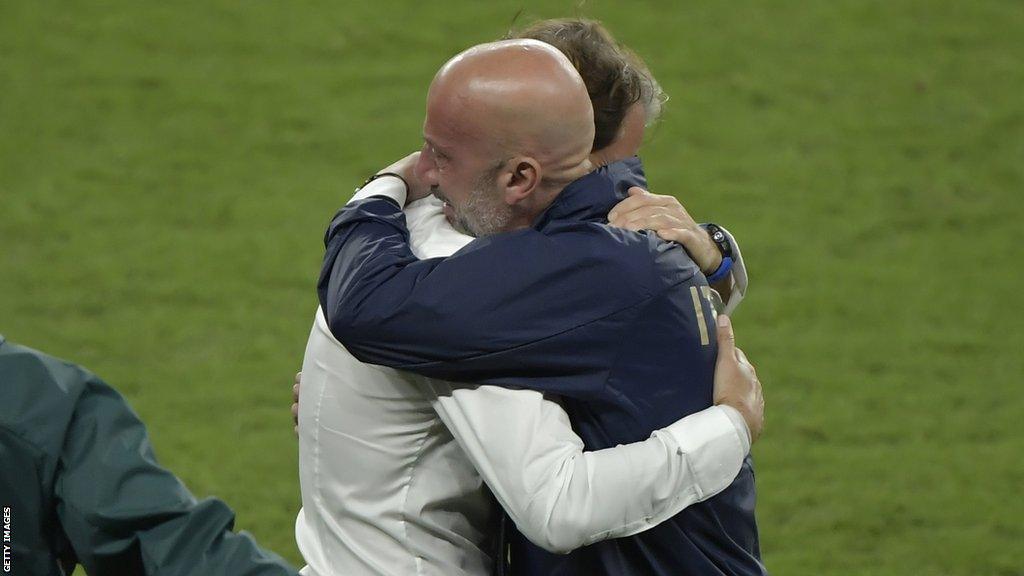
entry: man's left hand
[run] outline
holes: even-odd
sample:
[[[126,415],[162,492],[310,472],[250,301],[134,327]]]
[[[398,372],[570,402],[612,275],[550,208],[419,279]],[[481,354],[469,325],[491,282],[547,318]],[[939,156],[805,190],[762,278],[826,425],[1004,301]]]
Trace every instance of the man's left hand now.
[[[419,160],[420,152],[416,151],[384,168],[377,173],[390,173],[397,174],[403,178],[408,187],[406,203],[409,203],[427,196],[431,193],[430,187],[423,183],[417,178],[415,168]]]
[[[645,230],[653,230],[663,239],[677,242],[683,246],[705,274],[714,273],[723,261],[721,253],[706,231],[700,227],[676,198],[672,196],[653,194],[639,187],[633,187],[628,190],[629,197],[615,206],[608,215],[609,225],[636,231]]]

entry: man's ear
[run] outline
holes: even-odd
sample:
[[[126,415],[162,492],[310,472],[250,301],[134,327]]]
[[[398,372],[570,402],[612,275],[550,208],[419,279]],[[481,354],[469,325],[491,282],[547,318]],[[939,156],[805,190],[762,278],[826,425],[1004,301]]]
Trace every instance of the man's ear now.
[[[502,192],[507,205],[512,206],[518,204],[527,199],[539,188],[542,176],[540,163],[532,157],[515,157],[508,161],[508,170],[504,172],[500,183],[503,188]]]

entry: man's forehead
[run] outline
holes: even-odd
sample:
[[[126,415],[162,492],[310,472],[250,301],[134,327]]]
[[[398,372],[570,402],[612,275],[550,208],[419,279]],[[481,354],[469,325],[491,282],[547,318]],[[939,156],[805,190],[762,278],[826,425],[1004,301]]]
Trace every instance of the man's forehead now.
[[[473,121],[465,114],[454,113],[454,111],[443,107],[433,108],[428,107],[423,127],[423,136],[425,141],[432,146],[443,149],[447,149],[457,145],[475,142],[478,139]]]

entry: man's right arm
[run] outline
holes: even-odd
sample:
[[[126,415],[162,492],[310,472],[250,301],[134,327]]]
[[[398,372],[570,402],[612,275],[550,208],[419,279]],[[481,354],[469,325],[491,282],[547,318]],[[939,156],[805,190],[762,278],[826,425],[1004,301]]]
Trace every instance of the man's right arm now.
[[[763,408],[759,382],[752,367],[735,347],[731,325],[724,315],[719,330],[720,355],[716,366],[715,405],[654,432],[648,440],[587,452],[560,405],[535,391],[483,386],[476,388],[454,387],[444,382],[432,381],[437,397],[433,406],[520,531],[534,543],[550,551],[562,553],[605,539],[629,536],[648,529],[673,516],[690,505],[711,497],[730,486],[761,427]]]
[[[573,430],[564,409],[556,402],[535,391],[483,386],[476,388],[439,389],[434,408],[520,531],[536,545],[559,554],[605,539],[625,537],[647,530],[675,515],[688,506],[711,497],[728,487],[739,471],[749,447],[748,428],[737,411],[727,406],[713,406],[654,432],[647,440],[596,451],[585,451],[583,442]]]

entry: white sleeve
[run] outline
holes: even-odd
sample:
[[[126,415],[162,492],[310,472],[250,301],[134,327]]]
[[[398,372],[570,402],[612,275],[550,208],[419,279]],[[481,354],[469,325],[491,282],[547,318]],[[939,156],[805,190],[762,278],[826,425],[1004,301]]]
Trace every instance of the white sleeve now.
[[[405,183],[399,178],[395,176],[382,176],[373,180],[361,188],[357,190],[349,202],[360,200],[374,196],[382,196],[390,198],[398,203],[398,207],[404,207],[407,199],[407,194]]]
[[[689,506],[719,493],[733,481],[749,448],[749,433],[741,416],[737,423],[723,407],[712,407],[655,432],[648,440],[585,453],[583,442],[572,429],[567,415],[560,405],[535,391],[506,389],[501,387],[455,388],[439,381],[431,381],[438,396],[433,406],[520,531],[534,543],[552,552],[563,553],[601,540],[632,535],[655,526]]]
[[[728,238],[732,246],[734,262],[730,275],[731,292],[729,300],[718,312],[732,315],[746,295],[748,284],[748,276],[739,246],[733,235],[723,228],[720,227]]]

